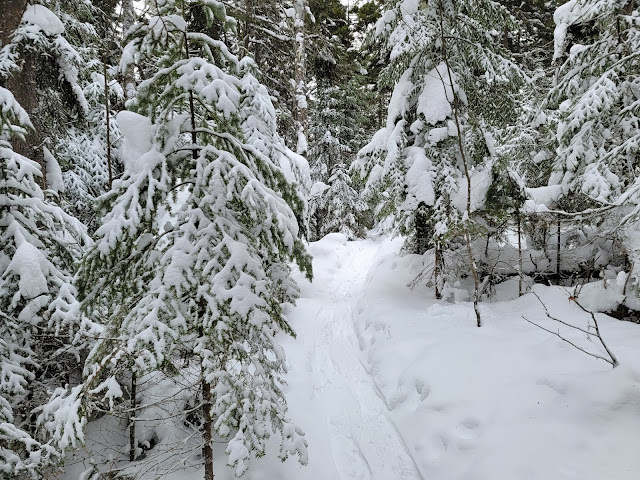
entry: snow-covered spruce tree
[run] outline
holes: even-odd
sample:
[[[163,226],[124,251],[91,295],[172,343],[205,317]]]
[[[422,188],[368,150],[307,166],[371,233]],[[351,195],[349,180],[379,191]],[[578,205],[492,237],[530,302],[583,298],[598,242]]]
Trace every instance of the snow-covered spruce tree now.
[[[254,75],[260,74],[258,68],[251,59],[245,57],[240,64],[242,100],[240,111],[241,128],[244,134],[246,143],[253,146],[264,156],[270,159],[274,165],[279,166],[286,178],[295,188],[298,195],[291,197],[293,210],[301,230],[300,235],[304,237],[308,230],[307,219],[307,200],[311,187],[311,180],[309,166],[305,158],[297,154],[287,147],[283,138],[279,135],[277,127],[277,115],[270,98],[267,88],[259,82]],[[290,268],[288,263],[276,262],[268,267],[269,277],[274,281],[278,299],[283,303],[293,303],[300,293],[296,283],[290,277]]]
[[[77,21],[78,25],[67,34],[73,43],[80,45],[77,50],[83,62],[78,81],[86,100],[86,108],[84,114],[73,119],[53,144],[52,152],[59,161],[63,173],[64,193],[62,199],[66,208],[84,223],[92,233],[97,227],[96,199],[110,189],[112,181],[122,173],[122,164],[119,160],[117,153],[121,143],[114,112],[123,107],[125,93],[119,82],[115,64],[119,61],[121,48],[117,40],[117,30],[126,27],[125,20],[130,22],[126,1],[123,5],[123,23],[116,16],[116,2],[103,2],[98,6],[88,4],[84,18],[89,17],[93,23],[89,26]],[[132,70],[121,77],[133,89]]]
[[[358,193],[352,186],[352,181],[348,173],[347,167],[342,164],[334,166],[332,175],[328,180],[328,187],[324,193],[322,200],[326,213],[321,225],[322,236],[332,232],[338,232],[342,233],[349,239],[354,239],[362,236],[362,228],[359,224],[358,219],[360,200]]]
[[[507,35],[516,35],[520,25],[501,4],[489,1],[461,1],[439,0],[425,4],[412,0],[389,1],[367,42],[380,42],[389,64],[380,73],[379,84],[394,85],[385,125],[359,153],[358,167],[367,180],[363,194],[381,220],[392,216],[400,230],[410,235],[411,250],[422,253],[430,246],[436,247],[436,254],[464,239],[468,246],[481,229],[470,215],[483,208],[488,176],[494,154],[492,130],[504,124],[516,107],[505,92],[517,90],[525,77],[503,45],[501,30]],[[474,262],[469,258],[469,269],[474,270]]]
[[[595,212],[588,217],[581,216],[580,225],[574,224],[572,215],[561,215],[563,230],[572,230],[582,238],[581,243],[592,243],[596,238],[587,231],[599,231],[598,236],[613,241],[613,248],[608,248],[599,241],[588,264],[620,264],[620,259],[614,250],[617,245],[631,262],[636,285],[639,277],[637,245],[633,231],[637,229],[637,214],[633,213],[638,202],[640,119],[638,115],[638,86],[640,82],[640,62],[637,53],[640,48],[640,17],[636,2],[629,0],[610,1],[602,0],[574,0],[559,7],[553,16],[556,24],[554,58],[557,65],[556,82],[546,102],[556,132],[557,146],[548,183],[556,192],[555,201],[558,208],[570,213]]]
[[[227,3],[229,14],[238,20],[236,45],[241,55],[247,55],[253,58],[262,74],[260,80],[267,88],[270,94],[274,96],[278,122],[283,136],[289,145],[296,145],[297,133],[294,119],[296,107],[295,98],[295,56],[291,54],[295,42],[293,1],[233,0]]]
[[[283,279],[269,277],[270,268],[294,260],[310,276],[311,265],[300,238],[301,201],[295,189],[267,153],[275,150],[268,135],[259,134],[251,115],[263,121],[273,110],[268,95],[256,96],[256,78],[240,80],[241,64],[223,42],[191,27],[203,24],[202,18],[230,28],[233,24],[221,2],[167,0],[155,3],[147,22],[134,26],[120,66],[124,70],[132,62],[158,65],[159,69],[143,82],[129,107],[140,113],[121,112],[117,119],[124,136],[125,174],[104,199],[108,208],[95,245],[82,262],[78,283],[83,295],[83,311],[87,318],[103,322],[103,331],[87,361],[82,395],[90,408],[89,397],[102,396],[111,401],[122,394],[117,375],[127,368],[139,377],[158,370],[168,377],[182,375],[189,379],[191,397],[200,399],[202,460],[207,480],[213,479],[212,435],[228,438],[228,460],[239,476],[245,472],[250,455],[263,455],[271,430],[281,434],[281,459],[295,453],[306,463],[306,444],[302,432],[290,422],[281,386],[285,366],[283,354],[274,337],[278,332],[293,333],[278,302]],[[162,471],[163,465],[145,465],[157,475]],[[191,22],[196,8],[200,21]],[[197,432],[187,432],[186,437],[198,438]],[[193,459],[192,452],[185,452],[185,459]]]
[[[94,62],[94,70],[84,84],[83,92],[87,102],[87,113],[84,119],[71,127],[66,136],[59,139],[55,149],[61,167],[64,186],[64,199],[73,215],[80,220],[92,231],[98,227],[96,215],[97,198],[107,192],[113,179],[121,174],[122,166],[116,154],[121,145],[121,138],[115,117],[110,111],[107,116],[107,108],[124,102],[124,92],[118,82],[114,80],[113,69],[107,78],[99,71],[103,69],[102,62]],[[109,94],[109,104],[105,104],[105,79]]]
[[[59,459],[61,452],[75,437],[63,438],[55,433],[57,428],[63,429],[65,422],[47,425],[53,432],[53,440],[45,429],[36,428],[37,408],[46,405],[51,391],[72,381],[74,372],[79,372],[77,350],[70,345],[78,329],[78,304],[72,284],[74,262],[78,259],[83,241],[83,226],[47,200],[39,184],[42,173],[37,163],[15,152],[10,142],[16,138],[23,138],[32,125],[27,114],[19,105],[10,91],[0,87],[0,361],[2,374],[0,378],[0,478],[15,479],[30,477],[43,478],[45,466]]]
[[[310,229],[310,240],[315,241],[332,232],[343,232],[351,239],[358,236],[361,229],[358,225],[358,193],[353,189],[351,179],[347,172],[353,158],[353,150],[350,145],[357,144],[358,114],[349,100],[354,98],[338,86],[330,85],[328,79],[324,79],[316,91],[316,99],[311,108],[309,157],[312,179],[314,183],[313,194],[310,198],[310,213],[309,217]]]
[[[614,202],[626,192],[640,174],[638,155],[639,128],[637,86],[640,79],[639,61],[636,53],[640,47],[640,19],[633,1],[580,0],[570,2],[558,8],[554,16],[556,23],[556,44],[554,58],[558,61],[564,60],[557,73],[557,83],[549,97],[549,106],[557,106],[560,115],[557,126],[558,147],[552,175],[549,181],[549,185],[561,185],[563,195],[581,195],[600,203]],[[580,27],[589,29],[591,37],[580,36]]]
[[[264,155],[281,168],[288,181],[296,184],[296,189],[301,196],[300,202],[307,198],[311,182],[309,167],[307,160],[294,152],[285,144],[285,140],[279,135],[278,130],[277,112],[272,103],[267,87],[258,81],[257,77],[261,77],[259,69],[253,60],[245,57],[240,65],[240,71],[242,84],[243,102],[240,114],[242,130],[248,143],[255,146]],[[304,203],[295,206],[294,211],[298,212],[305,211]],[[302,227],[305,223],[300,221]]]

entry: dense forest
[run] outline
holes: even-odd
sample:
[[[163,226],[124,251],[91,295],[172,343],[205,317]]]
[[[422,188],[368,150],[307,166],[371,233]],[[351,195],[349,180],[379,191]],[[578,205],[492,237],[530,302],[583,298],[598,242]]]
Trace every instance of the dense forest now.
[[[425,287],[443,302],[470,302],[477,328],[485,324],[482,309],[505,280],[517,281],[520,296],[537,284],[563,286],[599,328],[591,308],[580,303],[581,288],[596,280],[616,298],[606,313],[622,321],[640,322],[640,7],[635,0],[380,0],[362,1],[308,0],[1,0],[0,42],[0,479],[55,478],[84,443],[92,422],[111,416],[127,446],[119,458],[84,469],[81,479],[160,478],[185,468],[202,466],[205,480],[214,479],[214,443],[223,442],[226,462],[239,477],[250,468],[251,459],[273,454],[267,447],[277,437],[279,458],[307,462],[311,446],[289,413],[285,393],[286,357],[279,339],[296,335],[288,316],[301,292],[295,277],[313,279],[310,245],[333,233],[354,241],[374,234],[402,237],[402,254],[421,256],[422,268],[404,288]],[[619,364],[599,333],[606,362]]]

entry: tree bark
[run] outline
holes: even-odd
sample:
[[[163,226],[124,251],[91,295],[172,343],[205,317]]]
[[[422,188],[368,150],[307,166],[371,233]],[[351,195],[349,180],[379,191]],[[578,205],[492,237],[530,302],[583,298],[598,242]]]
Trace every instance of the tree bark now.
[[[137,406],[136,398],[137,392],[137,380],[135,372],[132,372],[131,383],[131,398],[130,402],[131,406],[131,411],[129,417],[129,445],[130,449],[129,454],[129,458],[130,462],[135,461],[136,457],[136,433],[135,418]]]
[[[135,22],[135,13],[133,5],[133,0],[122,0],[123,31],[126,39],[126,32],[132,27]],[[123,74],[123,82],[126,98],[129,99],[133,97],[135,93],[135,81],[134,70],[132,66],[129,66]]]
[[[442,251],[440,246],[438,242],[435,247],[435,257],[434,274],[435,294],[435,298],[439,300],[442,298],[441,279],[441,270],[440,266],[442,259]]]
[[[523,260],[522,253],[521,230],[521,216],[520,211],[518,208],[516,211],[517,224],[518,244],[518,263],[519,285],[519,296],[523,296]]]
[[[559,217],[557,223],[557,241],[556,264],[556,270],[558,285],[560,284],[561,266],[561,258],[560,254],[561,250],[561,225]]]
[[[203,452],[205,472],[204,480],[214,480],[214,470],[212,442],[213,423],[211,415],[211,385],[203,378],[201,383],[202,389],[203,404],[202,406],[204,434],[203,435]]]
[[[33,125],[34,129],[27,132],[24,141],[17,139],[12,140],[13,151],[35,161],[41,166],[42,175],[41,186],[46,189],[46,166],[42,147],[43,143],[43,127],[41,116],[37,114],[38,101],[37,88],[37,56],[32,52],[23,52],[19,61],[20,70],[15,72],[6,79],[0,79],[0,84],[12,92],[16,100],[28,114]],[[0,47],[10,43],[12,35],[20,23],[28,3],[27,0],[2,0],[2,13],[0,17]]]
[[[295,0],[294,32],[295,52],[295,113],[297,136],[298,140],[297,153],[304,155],[307,149],[306,144],[308,124],[306,88],[306,48],[305,29],[306,7],[306,0]]]
[[[108,72],[106,60],[103,59],[104,88],[105,101],[106,143],[106,148],[108,172],[108,182],[109,190],[112,190],[113,176],[112,160],[111,149],[111,141],[110,118],[109,86],[108,81]]]
[[[2,0],[2,15],[0,15],[0,48],[8,43],[9,43],[11,36],[19,24],[27,5],[27,0]]]

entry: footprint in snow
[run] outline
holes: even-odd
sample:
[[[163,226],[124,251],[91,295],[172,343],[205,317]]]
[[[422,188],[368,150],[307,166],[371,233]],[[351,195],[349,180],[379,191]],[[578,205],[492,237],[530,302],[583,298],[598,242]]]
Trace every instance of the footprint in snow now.
[[[470,417],[463,420],[455,429],[456,435],[461,439],[466,440],[470,440],[478,437],[478,430],[480,426],[479,420]]]

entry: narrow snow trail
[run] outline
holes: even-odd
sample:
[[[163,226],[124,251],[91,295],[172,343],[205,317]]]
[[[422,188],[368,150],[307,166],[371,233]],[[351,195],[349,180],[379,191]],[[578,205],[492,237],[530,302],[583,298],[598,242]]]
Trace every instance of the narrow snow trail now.
[[[304,428],[309,438],[310,458],[309,466],[305,470],[305,478],[329,480],[411,480],[423,478],[397,430],[388,417],[388,408],[376,392],[373,381],[361,363],[359,344],[354,325],[352,309],[362,290],[368,273],[381,248],[381,244],[373,240],[344,242],[336,248],[335,255],[327,255],[328,261],[319,260],[314,266],[317,278],[312,284],[303,286],[302,298],[290,316],[299,338],[287,346],[291,382],[287,394],[292,415]]]

